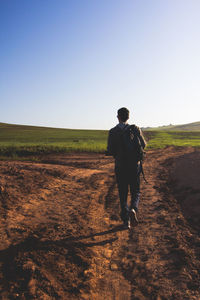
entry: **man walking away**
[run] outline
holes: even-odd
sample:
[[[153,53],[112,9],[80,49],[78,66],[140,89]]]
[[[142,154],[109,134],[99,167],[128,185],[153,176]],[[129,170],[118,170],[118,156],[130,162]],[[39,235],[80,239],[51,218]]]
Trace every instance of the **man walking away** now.
[[[120,216],[126,228],[129,228],[138,224],[137,214],[140,195],[140,174],[142,170],[142,166],[140,162],[142,153],[145,147],[146,143],[141,131],[137,126],[128,124],[127,121],[129,118],[129,110],[124,107],[118,110],[117,119],[118,117],[119,122],[116,126],[109,131],[107,151],[107,155],[112,155],[115,159],[115,172],[116,178],[119,194],[121,210]],[[131,199],[130,207],[128,206],[127,201],[128,193],[128,189],[130,189]]]

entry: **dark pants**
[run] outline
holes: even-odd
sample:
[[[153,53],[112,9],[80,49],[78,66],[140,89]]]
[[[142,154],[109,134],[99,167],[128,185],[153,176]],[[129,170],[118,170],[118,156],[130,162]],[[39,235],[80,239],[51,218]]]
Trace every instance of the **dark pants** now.
[[[121,209],[121,214],[120,214],[123,221],[126,221],[129,215],[129,212],[133,207],[137,212],[138,208],[139,201],[140,195],[140,172],[139,168],[141,168],[137,165],[133,166],[119,167],[115,166],[115,171],[118,188],[120,201]],[[128,192],[130,188],[131,199],[130,208],[127,203]]]

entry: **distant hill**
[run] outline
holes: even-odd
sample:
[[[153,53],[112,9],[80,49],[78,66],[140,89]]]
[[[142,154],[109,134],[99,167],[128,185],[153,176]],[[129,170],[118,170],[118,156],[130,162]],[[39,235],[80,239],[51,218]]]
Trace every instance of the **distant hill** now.
[[[4,123],[0,123],[0,155],[9,156],[15,155],[22,156],[49,153],[65,153],[71,151],[103,152],[104,152],[106,148],[107,138],[108,132],[105,130],[90,130],[68,129],[56,128],[22,125],[8,124]]]
[[[200,131],[200,120],[199,122],[195,122],[186,124],[174,125],[171,124],[166,126],[152,127],[148,127],[142,128],[142,130],[147,131],[155,131],[159,130],[164,131],[162,130],[169,131]]]
[[[46,133],[46,131],[52,132],[55,131],[58,133],[62,132],[66,132],[64,133],[70,132],[77,133],[78,131],[83,132],[91,133],[102,132],[106,133],[108,131],[104,130],[100,130],[74,129],[55,128],[51,127],[35,126],[24,125],[12,124],[4,123],[0,122],[0,130],[3,129],[7,129],[21,131],[21,132],[25,130],[26,132],[28,131],[32,131],[34,132],[42,130]],[[145,131],[155,131],[159,130],[164,131],[162,130],[169,131],[200,131],[200,120],[199,122],[187,123],[189,124],[172,125],[172,124],[155,127],[142,127],[141,129]]]

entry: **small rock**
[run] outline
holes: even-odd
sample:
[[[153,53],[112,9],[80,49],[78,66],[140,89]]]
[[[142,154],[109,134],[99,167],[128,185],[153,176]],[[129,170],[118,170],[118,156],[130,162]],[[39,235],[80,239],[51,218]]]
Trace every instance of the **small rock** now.
[[[111,258],[112,254],[112,250],[108,249],[104,251],[104,253],[105,257],[110,258]]]
[[[112,263],[110,266],[110,268],[113,272],[114,271],[118,270],[118,267],[116,263]]]
[[[85,276],[89,277],[93,275],[93,274],[92,270],[89,269],[84,271],[84,276]]]

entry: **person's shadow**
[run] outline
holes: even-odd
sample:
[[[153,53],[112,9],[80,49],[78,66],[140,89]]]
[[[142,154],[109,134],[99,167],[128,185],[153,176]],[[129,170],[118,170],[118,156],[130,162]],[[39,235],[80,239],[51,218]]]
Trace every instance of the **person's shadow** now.
[[[23,257],[32,257],[34,252],[40,256],[45,256],[48,252],[53,250],[57,253],[66,253],[63,249],[67,250],[66,259],[71,261],[76,264],[83,267],[88,267],[88,263],[82,260],[79,256],[79,250],[83,250],[86,256],[90,257],[90,251],[85,251],[89,247],[100,246],[104,246],[107,244],[111,244],[117,240],[119,240],[117,236],[109,238],[104,238],[100,241],[82,241],[89,239],[100,236],[103,236],[115,233],[126,229],[121,226],[115,226],[108,230],[103,231],[94,233],[89,235],[71,236],[58,240],[41,240],[41,237],[38,237],[36,233],[29,236],[25,239],[17,244],[11,245],[7,248],[0,251],[0,261],[2,273],[2,281],[5,291],[9,291],[11,288],[14,282],[18,282],[20,291],[26,290],[30,279],[31,279],[31,270],[27,269],[24,269],[22,264],[18,262],[19,258],[23,261]]]
[[[52,241],[54,240],[45,240],[41,241],[36,235],[31,235],[29,236],[24,240],[14,245],[10,245],[7,249],[0,250],[0,261],[4,262],[7,258],[17,256],[20,252],[24,252],[23,253],[35,250],[48,250],[57,247],[62,247],[67,248],[76,246],[77,247],[81,247],[83,248],[97,246],[103,246],[110,243],[110,244],[117,240],[118,239],[117,237],[101,240],[103,241],[85,242],[81,242],[82,240],[110,234],[125,230],[127,229],[122,226],[123,225],[117,225],[110,229],[105,231],[95,233],[88,235],[84,235],[69,237],[63,239]]]

